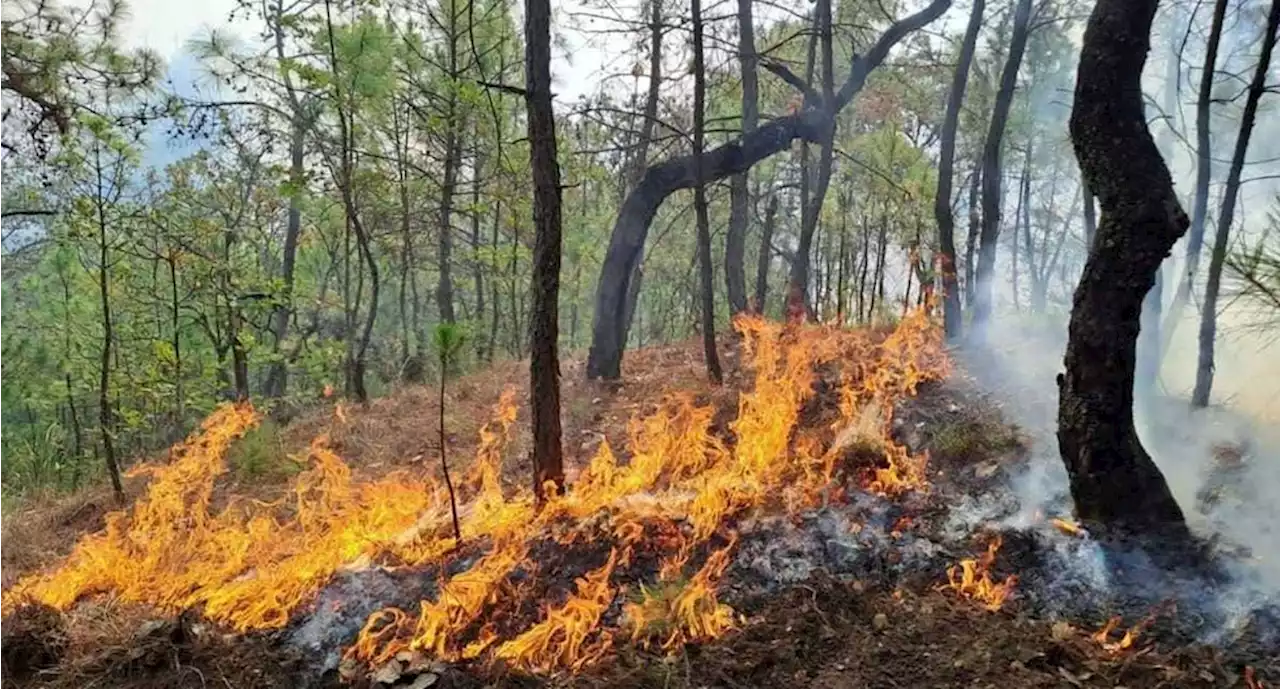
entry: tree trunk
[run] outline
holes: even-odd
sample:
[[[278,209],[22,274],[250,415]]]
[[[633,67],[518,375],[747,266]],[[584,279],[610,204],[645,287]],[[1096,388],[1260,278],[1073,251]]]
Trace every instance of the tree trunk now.
[[[934,210],[937,224],[941,259],[945,335],[948,339],[955,340],[961,336],[963,328],[960,298],[956,273],[955,224],[951,205],[954,170],[954,157],[959,116],[984,12],[984,0],[974,0],[948,97],[941,137],[937,187]]]
[[[979,192],[981,184],[981,170],[976,166],[970,178],[968,201],[968,216],[969,224],[966,242],[965,271],[965,305],[971,312],[974,307],[977,295],[975,268],[975,251],[979,242],[981,222],[981,213],[979,203]]]
[[[1019,71],[1029,32],[1032,0],[1017,0],[1009,49],[1002,72],[983,153],[982,192],[982,222],[980,235],[972,326],[974,332],[981,338],[993,310],[993,279],[1001,218],[1001,195],[1002,189],[1001,148]]]
[[[730,191],[730,215],[725,244],[725,280],[731,316],[748,309],[745,272],[745,240],[749,223],[750,196],[748,186],[748,172],[743,172],[732,177]],[[754,131],[758,124],[758,86],[752,10],[753,0],[738,0],[739,52],[742,86],[742,129],[744,137]],[[650,0],[656,4],[660,4],[659,0]]]
[[[677,190],[694,187],[698,181],[694,173],[694,155],[688,155],[650,166],[641,181],[628,195],[619,211],[602,267],[597,289],[592,342],[586,369],[588,378],[619,379],[625,342],[623,325],[624,304],[633,269],[642,251],[653,217],[666,198]],[[755,163],[787,149],[796,138],[819,143],[831,124],[822,111],[811,108],[776,119],[747,135],[704,154],[702,158],[702,183],[713,182],[747,170]],[[908,34],[940,16],[950,4],[950,0],[935,0],[923,10],[891,25],[865,54],[854,58],[849,76],[836,94],[834,112],[839,112],[863,86],[870,71],[882,62],[890,49]]]
[[[640,133],[622,191],[624,196],[639,184],[645,173],[648,163],[648,152],[653,139],[657,121],[662,79],[663,5],[662,0],[650,0],[650,48],[649,81]],[[622,329],[621,341],[625,347],[636,312],[643,279],[643,254],[637,260],[632,271],[630,286],[626,293]]]
[[[115,498],[118,503],[124,504],[125,496],[114,444],[114,409],[111,398],[110,376],[114,339],[110,294],[109,272],[110,268],[110,246],[107,233],[103,173],[100,144],[95,144],[95,166],[97,178],[97,207],[99,260],[98,265],[98,279],[103,335],[100,359],[99,394],[99,425],[104,457]]]
[[[453,324],[456,320],[451,272],[452,262],[452,222],[453,200],[457,183],[457,170],[459,162],[461,145],[452,116],[448,124],[449,130],[446,135],[446,147],[440,205],[438,230],[437,259],[438,276],[436,291],[436,300],[439,317],[442,322]]]
[[[1212,140],[1210,108],[1213,98],[1213,88],[1216,71],[1216,62],[1228,0],[1216,0],[1201,74],[1196,107],[1196,152],[1197,160],[1193,207],[1190,227],[1187,239],[1183,271],[1175,292],[1162,333],[1160,350],[1162,355],[1167,350],[1176,330],[1178,320],[1190,298],[1203,247],[1208,206],[1209,187],[1212,174]]]
[[[269,370],[264,392],[267,398],[281,398],[287,393],[288,362],[284,360],[282,348],[288,334],[289,325],[294,313],[293,302],[294,277],[297,251],[301,227],[301,199],[305,178],[304,158],[305,124],[296,114],[291,128],[290,153],[290,199],[282,257],[282,284],[278,302],[272,314],[272,329],[276,359]]]
[[[1182,540],[1190,538],[1183,516],[1160,472],[1140,442],[1133,421],[1133,386],[1141,304],[1163,259],[1188,225],[1173,189],[1171,177],[1145,124],[1141,81],[1157,0],[1098,0],[1085,31],[1069,128],[1075,151],[1089,188],[1098,195],[1102,219],[1074,297],[1063,373],[1057,377],[1060,395],[1058,440],[1079,519],[1123,533],[1156,535]]]
[[[561,256],[561,191],[556,149],[555,119],[552,106],[550,33],[551,7],[549,0],[525,0],[526,104],[534,190],[533,205],[536,230],[533,255],[532,284],[530,391],[532,416],[534,488],[539,500],[544,500],[546,484],[550,483],[557,493],[563,490],[564,478],[561,434],[558,341],[558,299]]]
[[[789,308],[809,307],[811,303],[808,294],[813,239],[821,218],[821,213],[832,172],[837,111],[834,107],[833,41],[831,0],[816,0],[815,22],[821,44],[821,56],[823,73],[821,107],[824,111],[823,126],[821,133],[817,178],[809,198],[802,208],[801,230],[795,259],[791,266],[788,296]]]
[[[1195,386],[1192,398],[1193,408],[1208,406],[1214,374],[1214,353],[1217,325],[1217,306],[1223,269],[1229,245],[1230,232],[1241,183],[1241,176],[1261,96],[1267,89],[1266,81],[1272,53],[1277,40],[1277,29],[1280,25],[1280,0],[1272,0],[1257,67],[1249,88],[1225,188],[1216,230],[1199,331],[1199,352]]]
[[[761,232],[761,239],[757,262],[754,302],[755,313],[762,314],[766,313],[769,270],[772,255],[771,250],[771,245],[778,204],[778,198],[776,194],[771,194]]]
[[[472,264],[476,298],[476,310],[475,319],[477,323],[483,323],[486,310],[484,276],[483,266],[477,255],[481,246],[481,221],[480,214],[481,180],[483,165],[483,155],[477,146],[472,174],[471,217],[471,241],[473,249]],[[486,360],[485,343],[483,338],[476,338],[477,360]],[[477,132],[477,142],[479,137]]]
[[[697,230],[700,281],[701,319],[705,363],[709,378],[717,385],[722,384],[722,373],[716,346],[714,304],[714,284],[708,207],[703,172],[703,150],[705,134],[705,103],[706,81],[703,40],[703,24],[701,10],[701,0],[691,0],[690,6],[692,23],[694,87],[693,104],[693,137],[695,186],[693,191]]]

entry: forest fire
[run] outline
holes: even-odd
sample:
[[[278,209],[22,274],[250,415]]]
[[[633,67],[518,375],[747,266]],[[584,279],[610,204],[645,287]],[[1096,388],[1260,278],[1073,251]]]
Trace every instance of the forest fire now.
[[[114,513],[103,532],[84,539],[61,568],[21,581],[5,595],[5,607],[31,599],[64,611],[86,595],[107,594],[172,612],[198,607],[207,618],[240,632],[284,627],[336,573],[373,567],[418,568],[474,552],[471,566],[441,577],[436,595],[422,600],[416,614],[394,607],[374,611],[345,655],[372,668],[409,651],[447,662],[478,659],[532,672],[572,671],[594,662],[621,639],[671,652],[689,642],[717,638],[735,626],[735,612],[718,600],[717,589],[739,544],[734,517],[763,506],[790,512],[822,503],[839,472],[841,448],[799,426],[801,407],[813,394],[817,366],[842,361],[839,427],[876,407],[886,421],[894,405],[923,381],[943,376],[947,366],[936,327],[920,310],[907,316],[889,336],[815,326],[787,327],[757,319],[738,320],[755,385],[740,396],[731,445],[712,433],[713,408],[680,394],[666,399],[654,414],[630,422],[624,465],[604,442],[567,491],[537,508],[531,491],[505,485],[500,467],[516,412],[514,391],[504,394],[459,487],[462,544],[453,539],[446,492],[432,477],[399,472],[361,483],[321,435],[310,445],[310,469],[298,477],[288,503],[263,505],[234,501],[216,513],[210,504],[215,482],[224,473],[227,448],[259,420],[248,405],[220,407],[186,443],[174,449],[172,463],[145,469],[154,475],[146,494],[131,511]],[[887,422],[882,426],[883,465],[869,470],[862,488],[888,497],[927,489],[926,460],[889,440]],[[555,586],[531,552],[550,538],[560,548],[605,548],[608,558],[576,579],[574,588],[531,607],[538,587]],[[965,589],[997,608],[1013,583],[996,585],[970,564]],[[536,621],[526,619],[532,607],[543,609]]]
[[[991,577],[991,568],[1002,543],[1002,539],[998,536],[988,544],[987,552],[980,559],[964,559],[956,566],[951,567],[947,572],[948,582],[944,587],[955,591],[961,595],[982,603],[987,610],[995,612],[1000,610],[1013,591],[1018,579],[1016,575],[1009,575],[1002,583],[996,583]]]

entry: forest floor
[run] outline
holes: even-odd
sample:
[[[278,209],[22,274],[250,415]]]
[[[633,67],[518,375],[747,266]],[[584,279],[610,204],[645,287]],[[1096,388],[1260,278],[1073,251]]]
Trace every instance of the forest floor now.
[[[738,628],[712,642],[688,646],[672,655],[619,645],[605,661],[574,674],[548,678],[507,674],[497,668],[444,668],[411,686],[466,687],[572,686],[597,688],[798,687],[841,689],[859,687],[1243,687],[1247,689],[1280,688],[1280,652],[1253,642],[1223,648],[1205,645],[1154,625],[1129,649],[1110,648],[1091,637],[1107,617],[1062,618],[1016,599],[995,613],[938,586],[938,580],[834,577],[821,574],[780,590],[741,590],[728,595],[739,618]],[[4,619],[4,686],[37,687],[258,687],[307,686],[305,661],[282,649],[270,636],[211,633],[191,614],[169,619],[140,606],[93,599],[61,615],[37,611]],[[221,483],[215,503],[235,494],[270,500],[285,494],[311,439],[323,433],[357,476],[374,476],[436,459],[437,388],[413,385],[361,407],[324,405],[300,417],[269,437],[279,463],[246,462]],[[1029,458],[1028,443],[1044,441],[1013,428],[961,367],[948,380],[923,386],[917,397],[898,409],[894,424],[912,450],[930,450],[930,479],[936,487],[919,507],[920,520],[949,509],[956,495],[979,494],[1009,480]],[[561,364],[565,448],[573,463],[586,462],[604,437],[620,448],[631,416],[651,412],[666,393],[684,391],[718,410],[713,426],[724,428],[735,414],[738,390],[748,384],[731,338],[721,344],[727,384],[719,389],[706,383],[698,341],[628,352],[622,385],[585,382],[580,358]],[[107,490],[95,487],[63,498],[25,504],[3,520],[3,585],[64,558],[79,537],[103,528],[105,515],[116,507]],[[461,378],[447,389],[445,413],[449,453],[461,465],[474,455],[479,431],[505,387],[524,387],[528,364],[504,362]],[[992,568],[1001,575],[1031,572],[1044,565],[1012,535]],[[521,399],[520,434],[512,441],[504,471],[508,476],[529,476],[527,411]],[[140,493],[142,478],[130,482],[130,495]],[[832,397],[819,395],[820,404],[834,404]],[[816,421],[823,409],[805,412]]]

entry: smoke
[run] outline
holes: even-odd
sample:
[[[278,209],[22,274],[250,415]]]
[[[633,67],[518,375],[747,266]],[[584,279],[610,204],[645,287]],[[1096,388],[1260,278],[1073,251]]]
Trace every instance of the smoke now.
[[[1248,407],[1228,405],[1193,411],[1183,388],[1165,384],[1164,392],[1135,406],[1135,421],[1142,441],[1166,479],[1194,532],[1214,544],[1231,583],[1215,588],[1194,577],[1170,578],[1135,548],[1131,553],[1102,549],[1098,544],[1074,545],[1068,536],[1055,551],[1068,583],[1106,580],[1105,558],[1128,572],[1147,572],[1165,588],[1159,593],[1190,601],[1201,611],[1211,612],[1218,623],[1202,633],[1208,642],[1239,629],[1254,611],[1280,603],[1280,562],[1273,555],[1280,538],[1280,460],[1280,442]],[[1071,514],[1068,480],[1056,444],[1057,377],[1066,343],[1066,315],[1032,318],[1000,313],[986,329],[983,348],[960,348],[954,353],[961,368],[1000,409],[1005,419],[1018,425],[1028,441],[1030,454],[1024,468],[1009,478],[1010,496],[986,496],[959,504],[951,512],[952,527],[960,532],[987,521],[1012,530],[1052,532],[1046,518]],[[1276,381],[1259,370],[1246,378],[1243,371],[1230,365],[1219,368],[1216,389],[1237,389]],[[1175,347],[1165,361],[1161,380],[1178,379],[1173,371],[1194,371],[1194,359]],[[1238,355],[1239,343],[1226,342],[1219,354],[1226,361]],[[1195,327],[1184,327],[1193,340]]]

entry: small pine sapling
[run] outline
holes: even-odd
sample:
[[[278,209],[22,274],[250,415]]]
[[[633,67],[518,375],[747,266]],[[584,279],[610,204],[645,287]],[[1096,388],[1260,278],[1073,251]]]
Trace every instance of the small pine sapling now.
[[[433,341],[440,366],[439,403],[439,418],[438,435],[443,475],[449,496],[453,527],[455,535],[455,545],[461,545],[461,534],[455,494],[448,469],[445,420],[445,394],[450,368],[461,351],[466,337],[458,324],[442,323],[435,327]]]

